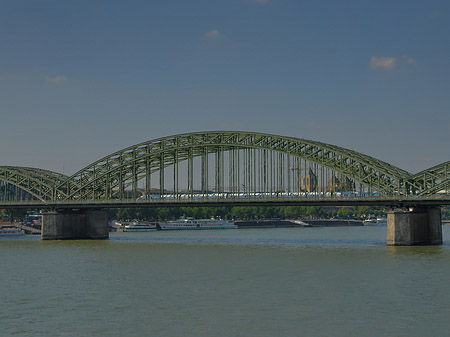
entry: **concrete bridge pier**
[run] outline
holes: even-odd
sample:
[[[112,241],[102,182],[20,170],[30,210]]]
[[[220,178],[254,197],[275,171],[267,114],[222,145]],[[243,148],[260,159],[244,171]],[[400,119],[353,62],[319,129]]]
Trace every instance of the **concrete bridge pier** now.
[[[387,245],[405,246],[418,245],[439,245],[443,242],[442,238],[441,207],[434,207],[428,206],[426,207],[413,207],[402,209],[396,209],[387,212]]]
[[[42,229],[41,240],[65,240],[88,239],[109,239],[109,234],[108,227],[107,212],[102,210],[66,210],[58,212],[51,212],[43,213],[42,222]]]

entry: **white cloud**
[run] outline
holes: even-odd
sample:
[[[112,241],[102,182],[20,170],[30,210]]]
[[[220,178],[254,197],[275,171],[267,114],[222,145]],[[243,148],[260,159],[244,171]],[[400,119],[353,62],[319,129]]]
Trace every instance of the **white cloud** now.
[[[396,57],[378,57],[372,56],[370,60],[370,67],[374,70],[391,70],[395,68],[396,66]]]
[[[67,78],[63,75],[56,75],[58,76],[51,77],[47,76],[46,78],[47,82],[59,82],[67,80]]]
[[[394,56],[392,57],[379,57],[371,56],[369,65],[372,70],[383,70],[387,71],[399,68],[404,68],[413,66],[416,64],[416,60],[412,57],[407,55],[403,55],[399,57]]]
[[[223,37],[223,34],[221,33],[217,30],[213,30],[209,31],[204,35],[209,38],[216,39]]]
[[[413,58],[407,55],[403,55],[402,58],[402,63],[403,63],[407,65],[412,65],[416,63],[416,60]]]

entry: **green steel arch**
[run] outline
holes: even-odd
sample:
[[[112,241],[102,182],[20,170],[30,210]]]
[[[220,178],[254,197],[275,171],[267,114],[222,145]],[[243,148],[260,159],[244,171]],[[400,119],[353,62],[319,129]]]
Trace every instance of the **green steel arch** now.
[[[192,158],[199,157],[203,158],[209,154],[246,149],[256,149],[272,151],[303,159],[321,165],[361,183],[370,186],[384,196],[403,195],[410,195],[423,190],[420,180],[416,179],[408,172],[392,165],[361,153],[333,145],[320,142],[291,137],[286,137],[269,134],[249,132],[219,131],[187,133],[155,139],[120,150],[93,163],[79,171],[69,178],[57,185],[55,198],[59,200],[77,200],[122,198],[125,189],[130,188],[135,191],[139,180],[148,178],[151,174],[182,161],[192,162]]]
[[[422,196],[426,196],[436,194],[448,194],[450,190],[450,161],[448,161],[430,168],[420,172],[411,177],[414,185],[418,187],[417,195]]]
[[[0,166],[0,179],[3,183],[12,185],[24,191],[35,198],[42,201],[54,199],[55,193],[55,187],[63,182],[68,181],[69,177],[59,173],[36,168],[11,166]],[[1,194],[4,191],[0,191]]]
[[[201,157],[202,186],[208,182],[203,179],[204,169],[207,173],[207,156],[214,153],[220,160],[222,153],[246,150],[270,151],[302,159],[328,168],[353,180],[369,186],[383,196],[392,196],[399,195],[417,197],[429,196],[437,194],[449,194],[450,186],[450,161],[438,165],[413,175],[390,164],[351,150],[325,143],[302,139],[261,133],[225,131],[211,131],[180,134],[156,139],[125,148],[101,159],[87,166],[70,177],[59,173],[30,167],[0,166],[0,182],[14,186],[41,201],[57,201],[104,199],[122,199],[126,190],[131,188],[136,197],[137,181],[147,180],[145,184],[148,193],[150,188],[148,179],[152,173],[160,172],[160,185],[164,184],[163,170],[180,162],[187,162],[192,169],[193,158]]]

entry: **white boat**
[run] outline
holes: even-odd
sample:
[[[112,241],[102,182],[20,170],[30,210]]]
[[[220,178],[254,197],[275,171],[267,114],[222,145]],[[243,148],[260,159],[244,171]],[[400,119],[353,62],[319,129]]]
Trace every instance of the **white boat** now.
[[[0,237],[5,236],[20,236],[25,235],[25,232],[22,230],[14,228],[0,228]]]
[[[182,230],[195,229],[199,229],[198,224],[195,220],[191,219],[183,218],[182,218],[172,221],[162,222],[158,222],[158,225],[161,230]]]
[[[378,226],[387,225],[387,219],[385,218],[371,218],[364,220],[363,223],[364,226]]]
[[[177,230],[200,229],[234,229],[238,228],[236,224],[232,221],[225,220],[221,219],[197,219],[185,218],[181,218],[174,221],[160,222],[159,221],[158,225],[161,230]]]
[[[156,225],[140,223],[138,222],[134,222],[123,226],[123,231],[126,232],[146,232],[155,231],[157,230]]]
[[[198,222],[199,229],[236,229],[239,227],[232,221],[220,219],[200,219],[198,220],[194,220]]]

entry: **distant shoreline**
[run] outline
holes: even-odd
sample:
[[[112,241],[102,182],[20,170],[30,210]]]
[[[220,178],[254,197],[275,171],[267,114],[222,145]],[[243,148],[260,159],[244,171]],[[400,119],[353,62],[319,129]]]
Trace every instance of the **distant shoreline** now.
[[[250,221],[236,220],[235,222],[238,226],[238,228],[278,228],[301,227],[338,227],[359,226],[363,226],[362,220],[349,220],[327,219],[322,219],[318,220],[303,220],[299,221],[291,220],[256,220]]]

